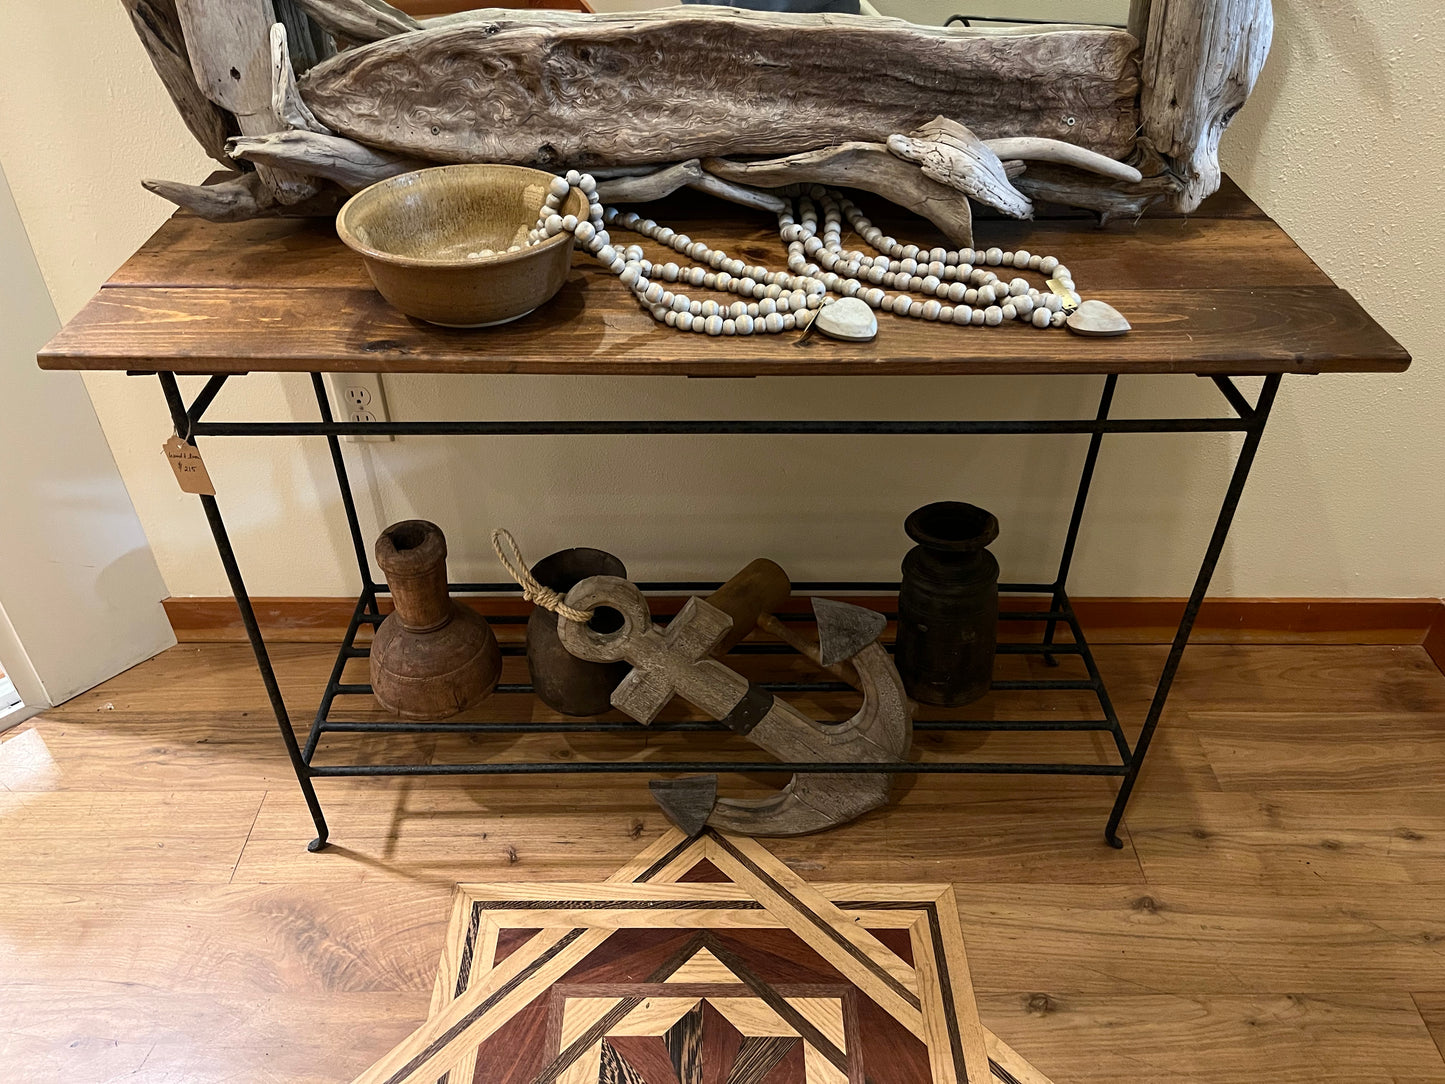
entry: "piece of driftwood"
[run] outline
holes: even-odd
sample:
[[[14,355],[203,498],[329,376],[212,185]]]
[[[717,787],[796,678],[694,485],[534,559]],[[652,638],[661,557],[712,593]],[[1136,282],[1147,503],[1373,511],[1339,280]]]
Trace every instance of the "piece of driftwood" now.
[[[743,206],[771,212],[776,214],[787,210],[788,202],[777,195],[725,180],[704,172],[700,178],[689,185],[691,188]]]
[[[258,172],[248,172],[228,178],[213,184],[197,185],[161,180],[144,179],[141,184],[149,191],[198,216],[214,222],[239,222],[262,217],[333,217],[345,201],[345,192],[335,188],[323,188],[312,197],[298,203],[284,204],[278,202],[273,191],[266,186]]]
[[[270,0],[177,0],[177,9],[198,88],[210,101],[234,115],[242,135],[255,135],[282,130],[287,126],[274,107],[271,37],[275,16]],[[317,195],[318,187],[297,174],[259,166],[262,180],[281,204],[299,204]]]
[[[931,115],[946,117],[993,146],[1006,182],[1018,176],[1020,160],[1059,166],[1005,189],[983,184],[979,194],[1019,213],[1032,196],[1088,207],[1106,218],[1136,214],[1170,187],[1170,204],[1188,211],[1218,185],[1218,138],[1253,85],[1273,34],[1270,0],[1131,0],[1129,33],[1103,27],[939,28],[874,17],[785,15],[706,7],[597,14],[546,10],[480,9],[420,22],[380,0],[124,0],[155,64],[198,139],[224,161],[224,134],[331,129],[368,146],[421,162],[492,161],[612,172],[614,177],[703,158],[705,173],[689,184],[751,206],[776,209],[772,195],[714,183],[759,184],[705,165],[726,155],[830,154],[843,145],[896,143],[957,182],[946,151],[905,142]],[[864,188],[899,190],[960,244],[972,239],[967,205],[949,211],[920,175]],[[310,200],[305,181],[263,165],[262,175],[278,197],[261,211]],[[266,34],[275,19],[287,26],[292,64],[301,75],[299,97]],[[253,96],[253,63],[263,53],[272,70],[266,97]],[[185,86],[177,49],[186,48],[206,105]],[[332,36],[342,45],[369,42],[306,68],[333,51]],[[796,175],[790,183],[849,183]],[[1144,41],[1141,85],[1137,41]]]
[[[717,158],[703,159],[703,167],[708,173],[723,179],[764,188],[779,188],[790,184],[813,183],[859,189],[877,194],[929,220],[954,244],[964,248],[973,244],[972,212],[967,199],[961,192],[926,176],[916,165],[894,156],[883,143],[846,142],[840,145],[769,160],[746,162]]]
[[[635,166],[592,167],[589,171],[597,182],[622,178],[647,176],[659,172],[663,167],[654,164]]]
[[[423,161],[376,150],[346,138],[312,131],[295,130],[254,137],[238,137],[229,143],[230,152],[238,159],[290,170],[331,181],[352,192],[358,191],[376,182],[431,165]]]
[[[1179,188],[1170,201],[1177,210],[1191,211],[1220,185],[1218,150],[1221,136],[1254,87],[1270,50],[1274,23],[1271,0],[1152,0],[1143,63],[1144,78],[1140,104],[1143,140],[1166,159]]]
[[[316,119],[300,96],[293,67],[287,29],[284,23],[279,22],[272,25],[270,36],[272,67],[272,112],[286,125],[293,129],[329,134],[329,130]]]
[[[632,167],[622,171],[610,171],[612,179],[599,182],[598,189],[599,197],[606,203],[644,203],[662,199],[683,187],[689,187],[746,207],[780,213],[787,209],[787,202],[779,196],[717,178],[706,173],[696,158],[659,169]]]
[[[211,157],[229,168],[234,164],[226,152],[226,140],[239,132],[232,114],[211,102],[201,91],[194,76],[182,28],[174,0],[122,0],[157,73],[191,133]]]
[[[1138,43],[1141,52],[1146,45],[1148,25],[1150,14],[1151,0],[1130,0],[1130,5],[1126,28]]]
[[[1034,211],[1030,200],[1013,185],[1000,158],[966,126],[939,115],[908,135],[894,134],[887,139],[887,148],[891,153],[920,167],[925,176],[1016,218],[1031,218]]]
[[[295,0],[315,22],[333,33],[350,42],[365,43],[383,39],[396,34],[407,33],[420,29],[421,25],[413,17],[385,3],[374,3],[369,0]]]
[[[1002,160],[1010,180],[1014,175],[1008,171],[1009,161],[1030,162],[1050,162],[1069,166],[1126,183],[1138,183],[1143,177],[1137,168],[1063,141],[1036,137],[1016,137],[987,140],[984,145]]]
[[[630,661],[634,668],[613,693],[612,705],[645,725],[651,723],[675,695],[784,761],[872,763],[906,758],[912,738],[912,711],[889,655],[875,639],[858,648],[850,659],[863,685],[863,706],[849,722],[832,725],[817,723],[710,656],[732,627],[732,617],[700,598],[691,598],[664,630],[653,624],[645,598],[635,585],[614,577],[593,577],[575,586],[567,595],[567,605],[582,611],[608,606],[622,616],[622,628],[602,633],[579,621],[559,620],[558,632],[564,646],[577,657],[596,662]],[[747,835],[799,835],[839,825],[887,802],[890,778],[883,774],[800,774],[779,794],[760,801],[719,799],[705,822],[715,827]],[[678,818],[695,826],[699,814],[691,799]],[[820,626],[835,618],[837,610],[816,612]],[[654,792],[665,803],[667,794]]]
[[[1104,179],[1082,175],[1075,170],[1047,165],[1031,165],[1026,172],[1015,180],[1016,186],[1036,202],[1045,202],[1089,210],[1098,215],[1102,225],[1117,219],[1138,218],[1150,207],[1165,200],[1177,190],[1174,180],[1156,156],[1153,167],[1145,167],[1150,174],[1135,184],[1108,181]]]
[[[647,172],[633,172],[629,175],[598,182],[598,194],[604,203],[643,203],[662,199],[700,179],[704,171],[698,159],[691,159],[665,168]]]
[[[882,141],[940,114],[960,120],[983,136],[1037,135],[1068,139],[1116,158],[1134,149],[1138,84],[1133,39],[1122,31],[1092,28],[1047,32],[926,27],[886,18],[835,15],[803,17],[701,6],[603,15],[485,11],[346,51],[318,65],[301,78],[302,93],[323,124],[365,143],[440,161],[493,161],[556,167],[673,162],[706,155],[783,153],[850,140]]]
[[[333,35],[311,18],[297,0],[272,0],[276,19],[286,27],[293,63],[298,71],[305,71],[338,50]]]

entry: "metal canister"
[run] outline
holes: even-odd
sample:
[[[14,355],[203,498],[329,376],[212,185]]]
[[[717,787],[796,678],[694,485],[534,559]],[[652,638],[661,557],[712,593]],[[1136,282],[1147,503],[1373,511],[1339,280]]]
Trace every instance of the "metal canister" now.
[[[987,547],[998,535],[998,519],[981,508],[961,502],[938,502],[915,510],[905,521],[905,532],[918,544],[903,558],[899,608],[896,662],[908,694],[920,703],[956,707],[978,699],[989,691],[997,642],[999,565]]]

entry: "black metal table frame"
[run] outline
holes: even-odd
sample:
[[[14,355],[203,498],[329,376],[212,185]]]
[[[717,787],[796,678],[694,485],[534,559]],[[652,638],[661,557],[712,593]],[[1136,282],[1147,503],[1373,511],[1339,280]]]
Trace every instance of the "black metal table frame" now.
[[[1253,406],[1230,376],[1211,376],[1231,412],[1231,416],[1116,420],[1110,414],[1119,374],[1107,374],[1094,419],[950,421],[532,421],[336,422],[320,372],[310,373],[321,420],[313,422],[205,422],[204,416],[231,374],[213,375],[189,405],[185,403],[174,372],[157,374],[178,435],[195,445],[197,437],[326,437],[363,586],[304,746],[297,738],[215,496],[200,497],[290,760],[318,833],[307,849],[325,848],[330,834],[313,781],[318,778],[355,776],[628,773],[822,772],[1085,775],[1122,778],[1104,833],[1109,845],[1123,847],[1117,831],[1160,719],[1230,528],[1278,392],[1282,374],[1268,374]],[[382,621],[378,599],[388,588],[374,580],[340,443],[340,436],[485,435],[886,435],[1085,434],[1090,436],[1056,578],[1052,583],[1000,584],[1003,594],[1048,595],[1047,609],[1003,610],[1001,620],[1040,622],[1045,627],[1040,642],[1000,644],[1001,653],[1041,655],[1046,663],[1057,666],[1056,655],[1079,655],[1088,679],[993,681],[994,690],[1093,691],[1103,719],[1043,720],[932,720],[915,722],[916,731],[1099,731],[1113,737],[1119,763],[1007,763],[954,760],[884,764],[788,763],[761,761],[490,762],[466,764],[315,764],[318,747],[328,733],[515,735],[636,732],[636,724],[603,721],[486,723],[350,722],[331,718],[337,697],[370,695],[370,685],[343,683],[346,662],[368,656],[369,648],[355,643],[359,629]],[[1129,745],[1065,588],[1104,434],[1241,433],[1245,436],[1205,552],[1137,741]],[[897,591],[897,582],[838,582],[795,583],[802,592]],[[822,681],[764,684],[773,692],[843,690],[848,686]],[[717,584],[659,582],[639,584],[646,591],[702,593]],[[458,594],[516,592],[511,583],[452,584]],[[725,731],[722,724],[705,722],[654,724],[653,731]],[[744,643],[736,650],[749,655],[791,652],[784,644]],[[531,685],[506,684],[498,692],[531,693]],[[1055,642],[1060,623],[1068,626],[1072,642]],[[504,654],[522,654],[521,645],[504,645]]]

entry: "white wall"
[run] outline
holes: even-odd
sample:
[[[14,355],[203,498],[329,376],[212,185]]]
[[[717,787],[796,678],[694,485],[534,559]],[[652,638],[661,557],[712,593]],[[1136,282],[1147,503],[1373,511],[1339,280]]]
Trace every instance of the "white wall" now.
[[[1278,6],[1279,42],[1260,91],[1227,141],[1226,160],[1247,189],[1418,356],[1407,375],[1288,379],[1214,590],[1244,596],[1416,596],[1445,594],[1444,446],[1434,420],[1445,389],[1445,350],[1432,297],[1445,220],[1437,211],[1445,168],[1445,107],[1440,36],[1426,33],[1436,6],[1423,0],[1331,0]],[[796,578],[896,575],[905,512],[933,498],[967,498],[997,511],[1004,528],[997,548],[1009,577],[1047,576],[1065,521],[1083,438],[843,438],[419,439],[348,447],[368,532],[410,514],[436,519],[451,534],[454,576],[494,578],[485,530],[510,525],[534,558],[564,544],[598,544],[622,555],[635,575],[726,574],[761,552],[781,560]],[[117,4],[104,0],[52,0],[13,7],[0,55],[0,152],[61,315],[69,317],[168,211],[136,183],[145,175],[199,180],[210,168],[180,126]],[[388,377],[393,417],[731,416],[820,417],[1092,412],[1099,385],[1093,379],[905,379],[706,381],[621,379]],[[1233,450],[1223,438],[1117,437],[1107,444],[1073,584],[1079,594],[1178,595],[1188,590]],[[254,593],[328,595],[352,591],[348,547],[323,443],[213,440],[207,458]],[[156,449],[170,429],[154,381],[101,374],[86,381],[172,593],[220,596],[227,588],[196,501],[180,494]],[[215,416],[314,417],[306,379],[248,376],[222,394]],[[1126,380],[1120,407],[1135,414],[1214,406],[1211,388],[1193,377]]]
[[[872,0],[880,15],[903,18],[923,24],[941,25],[953,14],[998,19],[1058,20],[1072,22],[1090,22],[1123,26],[1128,22],[1129,0]]]
[[[34,352],[60,328],[8,187],[0,169],[0,652],[28,706],[34,708],[61,702],[175,643],[160,603],[165,587],[78,375],[45,373],[34,366]]]

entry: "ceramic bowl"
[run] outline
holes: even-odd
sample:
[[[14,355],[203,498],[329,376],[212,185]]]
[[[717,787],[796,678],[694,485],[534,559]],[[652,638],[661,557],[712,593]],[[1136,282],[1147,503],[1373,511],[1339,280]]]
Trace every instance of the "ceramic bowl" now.
[[[394,306],[409,316],[448,327],[485,327],[519,319],[556,295],[569,273],[574,242],[571,234],[559,234],[531,247],[525,243],[546,197],[553,174],[510,165],[463,164],[430,168],[393,177],[359,192],[342,207],[336,223],[341,241],[360,254],[378,291]],[[586,217],[587,197],[575,189],[568,197],[562,213]]]

